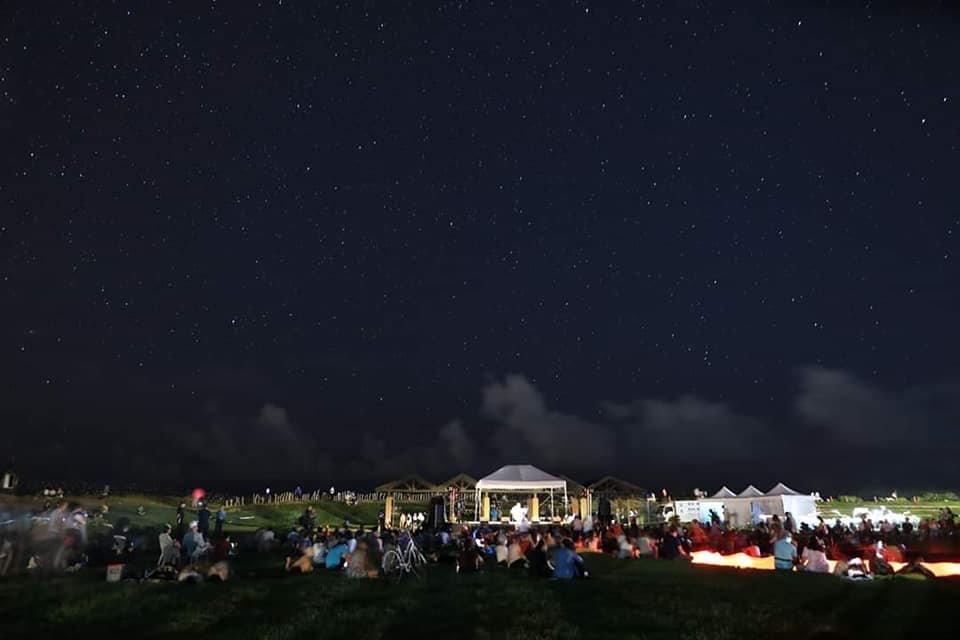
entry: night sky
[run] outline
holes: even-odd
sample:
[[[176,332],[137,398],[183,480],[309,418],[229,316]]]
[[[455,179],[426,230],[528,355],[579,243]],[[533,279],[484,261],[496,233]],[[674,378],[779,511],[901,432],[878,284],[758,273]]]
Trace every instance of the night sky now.
[[[0,456],[14,459],[23,477],[218,488],[369,486],[415,471],[435,481],[461,470],[483,475],[504,464],[529,462],[585,482],[610,473],[652,488],[787,483],[799,490],[864,491],[955,486],[960,446],[960,12],[946,3],[700,3],[488,2],[284,2],[7,2],[0,14]]]

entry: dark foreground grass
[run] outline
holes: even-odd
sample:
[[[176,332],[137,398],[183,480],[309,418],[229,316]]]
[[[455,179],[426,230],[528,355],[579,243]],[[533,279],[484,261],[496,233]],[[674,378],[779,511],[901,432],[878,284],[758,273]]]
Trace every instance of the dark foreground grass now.
[[[477,575],[457,576],[449,565],[434,566],[425,578],[395,585],[382,581],[353,581],[323,572],[306,576],[288,576],[277,570],[275,557],[252,556],[238,563],[237,581],[196,585],[123,583],[105,584],[102,572],[44,581],[21,577],[0,582],[0,634],[1,638],[89,637],[98,636],[226,638],[403,638],[424,637],[540,639],[587,638],[807,638],[817,630],[832,629],[845,638],[911,638],[953,630],[960,589],[959,582],[901,577],[854,584],[834,577],[715,569],[655,561],[619,561],[593,556],[587,558],[590,580],[569,583],[535,580],[500,568]]]

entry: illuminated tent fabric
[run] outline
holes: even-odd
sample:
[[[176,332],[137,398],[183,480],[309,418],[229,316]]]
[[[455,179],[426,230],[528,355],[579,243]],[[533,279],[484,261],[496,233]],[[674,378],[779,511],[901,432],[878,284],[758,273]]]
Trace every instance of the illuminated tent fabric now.
[[[510,493],[536,494],[540,492],[546,492],[550,494],[551,510],[554,490],[563,491],[565,505],[568,504],[567,493],[567,483],[564,479],[551,475],[532,465],[507,465],[476,482],[476,501],[477,519],[479,519],[479,512],[483,493],[499,492]]]
[[[752,484],[739,493],[737,497],[759,497],[765,495]]]
[[[769,496],[782,496],[786,495],[793,496],[802,495],[788,487],[782,483],[778,483],[764,495]]]
[[[724,486],[712,496],[711,495],[711,499],[720,499],[731,498],[736,497],[736,494],[726,486]]]
[[[476,482],[476,489],[484,491],[526,491],[552,489],[566,489],[566,481],[561,478],[551,475],[531,465],[507,465]]]

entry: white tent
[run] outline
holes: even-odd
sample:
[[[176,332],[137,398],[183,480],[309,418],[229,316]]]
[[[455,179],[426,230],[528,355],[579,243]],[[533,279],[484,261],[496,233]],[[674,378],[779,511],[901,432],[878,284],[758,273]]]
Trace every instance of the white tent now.
[[[761,491],[751,484],[738,494],[738,497],[759,497],[765,495]]]
[[[769,516],[776,515],[782,518],[788,512],[792,514],[796,520],[811,519],[816,516],[816,500],[814,496],[798,493],[782,483],[778,483],[770,491],[763,493],[751,485],[735,496],[721,495],[725,487],[714,497],[722,500],[724,505],[725,519],[734,526],[741,527],[753,524],[756,518],[762,515]]]
[[[478,521],[483,494],[493,492],[533,494],[540,492],[546,492],[550,494],[551,516],[553,512],[553,492],[563,490],[564,505],[568,504],[567,491],[567,482],[563,479],[547,473],[531,465],[507,465],[495,471],[489,475],[477,481],[476,486],[476,513]]]
[[[719,490],[710,498],[714,500],[730,498],[736,497],[736,494],[726,486],[724,486]]]

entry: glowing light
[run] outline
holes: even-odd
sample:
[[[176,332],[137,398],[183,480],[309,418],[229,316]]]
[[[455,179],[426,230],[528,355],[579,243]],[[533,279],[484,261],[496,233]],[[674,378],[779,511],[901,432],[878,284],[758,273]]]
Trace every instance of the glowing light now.
[[[724,555],[711,551],[696,551],[691,553],[691,559],[693,564],[760,570],[775,570],[774,560],[772,556],[756,558],[743,553]],[[936,577],[951,577],[960,576],[960,562],[922,562],[918,564]],[[889,562],[890,567],[897,573],[908,567],[909,563],[897,562]],[[828,560],[830,572],[834,572],[837,562]]]

